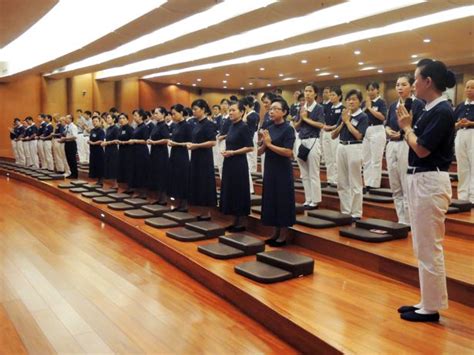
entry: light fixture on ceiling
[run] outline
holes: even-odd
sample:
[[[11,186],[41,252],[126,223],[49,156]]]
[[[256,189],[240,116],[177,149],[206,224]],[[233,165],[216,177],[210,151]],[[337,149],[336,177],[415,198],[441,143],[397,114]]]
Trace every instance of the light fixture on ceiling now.
[[[200,78],[195,79],[199,82],[201,82],[203,80]]]
[[[305,59],[301,60],[302,65],[303,64],[307,64],[305,63],[309,62]]]
[[[273,86],[269,83],[265,86],[269,87]]]
[[[176,85],[181,85],[181,82],[177,82]]]
[[[319,68],[316,68],[315,71],[318,72],[322,69]]]
[[[223,80],[222,83],[225,83],[223,84],[227,83],[227,80]]]
[[[264,71],[266,69],[264,67],[260,67],[259,69],[260,71]]]
[[[425,43],[430,43],[431,41],[431,39],[427,38],[426,38],[422,41]]]
[[[292,18],[274,23],[192,48],[178,51],[172,53],[122,66],[105,70],[98,75],[99,79],[107,78],[155,69],[168,66],[235,52],[272,43],[337,25],[343,22],[349,22],[424,2],[426,0],[399,0],[395,2],[387,1],[358,0],[345,2],[319,10],[303,16]]]
[[[290,81],[296,79],[292,77],[287,77],[281,80],[284,81]]]
[[[378,69],[377,72],[379,73],[383,73],[383,70],[382,69]]]
[[[410,58],[418,58],[418,55],[414,54],[410,56],[412,57]]]
[[[377,68],[373,66],[366,66],[368,67],[361,68],[360,71],[367,71],[374,70]]]
[[[318,76],[327,76],[331,74],[330,72],[322,72],[318,74],[316,75]]]
[[[196,83],[193,83],[192,86],[195,87],[196,87]]]
[[[358,65],[364,65],[364,62],[360,61],[359,63],[358,61]]]
[[[145,79],[156,77],[174,75],[182,73],[216,68],[220,67],[246,63],[278,57],[286,56],[308,51],[313,51],[319,49],[355,42],[366,39],[379,37],[402,32],[471,16],[474,12],[474,5],[455,8],[424,16],[414,18],[394,23],[381,27],[368,29],[305,44],[298,45],[268,52],[240,57],[219,62],[208,63],[189,67],[150,74],[143,77]],[[102,78],[118,75],[119,72],[102,73]]]
[[[224,89],[227,89],[227,86],[223,86]]]
[[[108,0],[97,1],[91,0],[78,1],[70,0],[55,1],[56,5],[33,25],[18,37],[0,50],[0,60],[8,63],[6,72],[0,73],[0,77],[12,75],[38,66],[79,50],[123,26],[165,4],[168,0],[147,0],[136,2]],[[80,19],[87,19],[89,26],[81,26],[79,36],[77,26],[71,25],[71,18]],[[107,21],[102,20],[105,12],[109,15]],[[99,23],[100,25],[90,25]],[[34,55],[31,54],[34,49]]]
[[[240,90],[244,90],[245,88],[244,87],[240,87]]]
[[[225,73],[225,76],[228,77],[231,75],[229,73]]]
[[[249,82],[249,86],[253,86],[253,82]]]
[[[285,74],[281,73],[280,72],[279,77],[283,77],[284,75]]]
[[[231,0],[225,0],[207,10],[198,13],[166,26],[122,45],[114,49],[65,66],[61,70],[62,73],[103,63],[135,53],[139,51],[165,43],[186,35],[192,33],[205,29],[231,19],[267,6],[277,1],[275,0],[255,0],[251,1]],[[98,1],[88,0],[81,2],[72,0],[80,5],[89,1],[95,3],[111,3],[102,11],[97,14],[101,16],[97,20],[101,19],[105,10],[108,15],[111,9],[115,10],[117,6],[116,4],[127,3],[134,7],[146,1],[131,2],[127,1],[102,0]],[[88,12],[87,16],[88,22],[91,16]],[[101,21],[100,29],[104,26]],[[51,73],[52,75],[58,71],[56,70]],[[51,26],[56,30],[57,26]],[[87,26],[93,28],[98,26]]]
[[[356,55],[360,55],[361,53],[361,51],[359,50],[355,50],[354,53]]]
[[[334,78],[337,78],[335,79],[339,78],[339,75],[334,75]]]
[[[298,79],[297,82],[300,83],[303,81],[300,79]]]

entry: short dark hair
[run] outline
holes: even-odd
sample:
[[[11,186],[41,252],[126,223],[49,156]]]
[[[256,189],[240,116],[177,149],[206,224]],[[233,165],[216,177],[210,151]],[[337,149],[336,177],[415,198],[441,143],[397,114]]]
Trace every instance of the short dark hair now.
[[[312,87],[317,97],[318,95],[319,89],[317,85],[313,82],[309,82],[311,83],[307,83],[305,86],[305,88],[308,86]]]
[[[233,101],[230,105],[230,106],[234,105],[238,105],[237,106],[240,112],[245,112],[245,105],[247,104],[245,98],[242,99],[238,101],[234,102]]]
[[[232,95],[229,97],[230,101],[238,101],[239,100],[237,96],[236,95]]]
[[[15,123],[20,122],[20,119],[18,118],[14,118],[13,122]]]
[[[456,84],[456,79],[454,73],[446,67],[446,65],[442,62],[426,58],[418,61],[417,67],[420,68],[420,75],[424,78],[430,77],[432,80],[435,86],[439,91],[444,92],[448,88],[453,88]]]
[[[198,99],[193,101],[191,107],[197,106],[198,107],[204,110],[206,114],[210,114],[211,112],[211,111],[207,102],[203,99]]]
[[[119,110],[115,107],[113,107],[109,109],[109,112],[112,113],[117,113],[118,111]]]
[[[297,98],[299,102],[301,99],[305,99],[305,98],[303,93],[301,93],[297,96],[299,97]]]
[[[366,88],[366,90],[368,90],[370,86],[371,87],[378,90],[380,89],[380,87],[379,83],[375,81],[370,81],[372,82],[367,83]]]
[[[283,111],[284,111],[287,113],[283,116],[286,118],[288,116],[289,112],[289,106],[287,102],[281,97],[277,97],[272,100],[272,104],[276,102],[280,103],[281,106]]]
[[[146,112],[141,108],[137,108],[139,109],[135,109],[132,111],[132,115],[133,114],[137,113],[143,120],[145,120],[147,116]]]
[[[362,102],[363,98],[363,96],[360,90],[356,89],[351,89],[346,95],[346,96],[345,100],[348,100],[351,96],[356,95],[359,101]]]
[[[240,100],[245,106],[249,106],[250,108],[254,108],[255,104],[255,99],[251,96],[249,95]]]
[[[211,106],[213,107],[211,108],[216,108],[220,110],[221,109],[220,105],[215,104]]]
[[[27,116],[25,119],[25,121],[33,121],[33,118],[31,116]]]
[[[267,92],[262,95],[261,100],[262,101],[266,99],[271,100],[269,101],[273,101],[276,97],[277,96],[273,93],[271,92]]]
[[[230,104],[231,103],[229,99],[225,98],[220,101],[221,106],[223,103],[227,103],[229,106]]]
[[[90,116],[93,114],[89,111],[85,111],[83,112],[89,116]]]
[[[181,104],[177,104],[173,105],[170,109],[170,111],[174,110],[179,113],[184,114],[185,110],[184,106]]]
[[[332,92],[336,93],[340,100],[342,100],[342,91],[340,87],[339,86],[329,87],[330,92]]]
[[[414,77],[410,74],[406,73],[404,74],[402,74],[397,77],[397,81],[400,78],[406,78],[410,85],[413,85],[414,81]]]

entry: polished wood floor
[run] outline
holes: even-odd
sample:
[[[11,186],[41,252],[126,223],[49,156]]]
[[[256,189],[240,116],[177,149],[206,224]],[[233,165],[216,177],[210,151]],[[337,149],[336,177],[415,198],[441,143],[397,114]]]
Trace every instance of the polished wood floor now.
[[[0,354],[105,353],[209,353],[221,354],[242,353],[269,353],[292,354],[294,350],[260,325],[173,266],[113,228],[58,198],[2,176],[0,180],[0,285]]]

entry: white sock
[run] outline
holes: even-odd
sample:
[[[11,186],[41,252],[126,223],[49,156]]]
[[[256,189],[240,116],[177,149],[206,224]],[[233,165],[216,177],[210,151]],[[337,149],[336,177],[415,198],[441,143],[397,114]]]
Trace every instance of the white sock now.
[[[435,310],[431,310],[423,308],[420,309],[415,311],[415,313],[427,315],[432,314],[434,314],[438,312]]]
[[[415,305],[412,306],[420,309],[421,308],[422,308],[421,302]]]

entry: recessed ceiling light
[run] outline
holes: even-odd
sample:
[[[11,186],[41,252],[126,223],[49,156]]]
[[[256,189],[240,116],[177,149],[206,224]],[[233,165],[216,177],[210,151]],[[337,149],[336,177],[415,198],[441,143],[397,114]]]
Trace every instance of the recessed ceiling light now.
[[[264,71],[266,69],[264,67],[260,67],[259,69],[260,71]]]
[[[315,71],[318,72],[322,69],[319,68],[316,68]]]
[[[224,89],[227,89],[227,86],[223,86]]]
[[[181,85],[181,82],[178,82],[175,84],[180,85]]]
[[[284,81],[290,81],[296,79],[292,77],[287,77],[281,80]]]
[[[268,82],[267,87],[271,87],[271,84],[269,83]]]
[[[376,71],[379,73],[383,73],[383,71],[384,70],[380,69]]]
[[[193,83],[192,86],[195,87],[196,85],[196,83]]]
[[[245,88],[244,87],[240,87],[240,90],[244,90]]]
[[[416,58],[419,56],[415,54],[413,54],[412,56],[411,54],[411,58]]]
[[[200,78],[195,79],[199,82],[201,82],[203,80]]]
[[[355,50],[354,53],[356,55],[360,55],[361,53],[361,51],[359,50]]]
[[[225,76],[228,77],[231,75],[229,73],[225,73]]]
[[[373,70],[377,68],[373,66],[367,66],[369,67],[365,67],[359,70],[364,71]]]
[[[360,61],[359,63],[358,61],[358,65],[364,65],[364,62]]]
[[[221,81],[225,84],[226,82],[227,84],[227,80],[226,80]]]
[[[331,74],[330,72],[322,72],[317,75],[319,76],[327,76]]]
[[[283,77],[284,75],[285,74],[281,73],[280,72],[279,77]]]
[[[303,64],[307,64],[305,63],[309,62],[305,59],[301,60],[302,65]]]
[[[297,82],[300,83],[303,81],[300,79],[298,79]]]
[[[339,75],[334,75],[334,78],[339,78]]]
[[[249,82],[249,86],[253,86],[253,83],[251,82]]]
[[[427,38],[426,38],[422,41],[425,43],[430,43],[431,41],[431,39]]]

